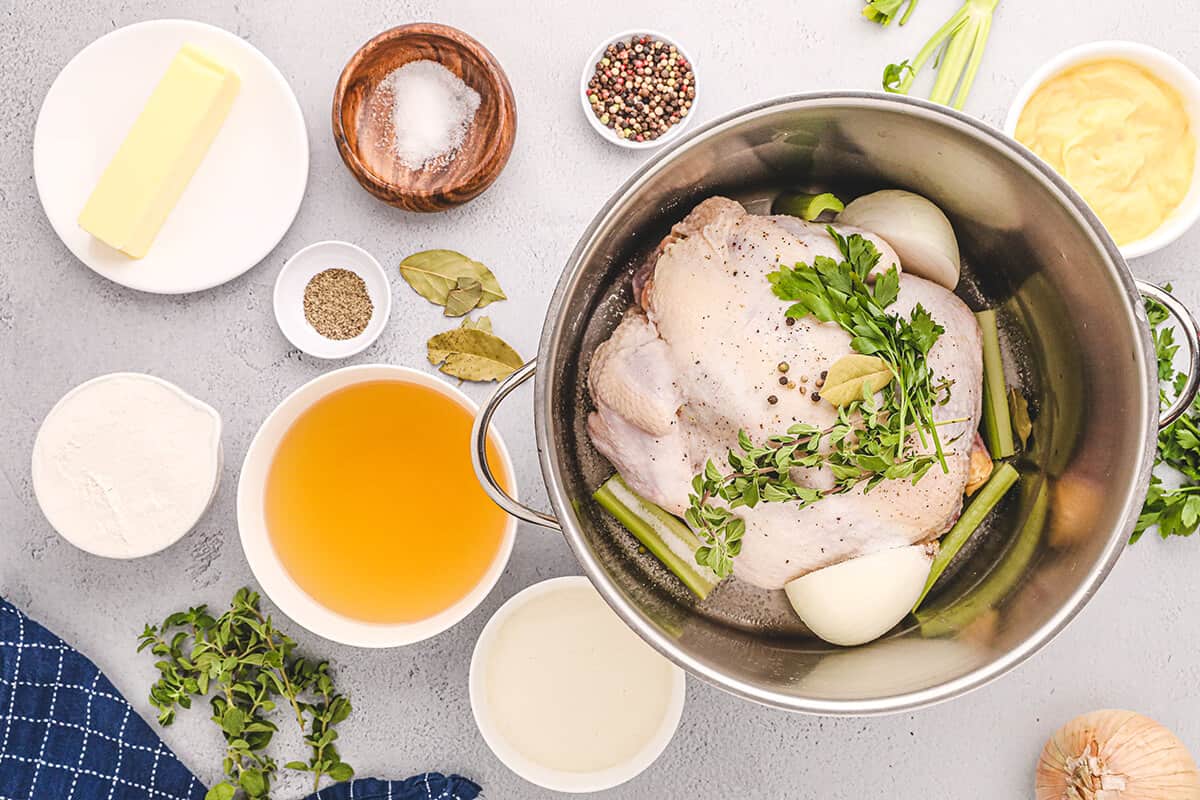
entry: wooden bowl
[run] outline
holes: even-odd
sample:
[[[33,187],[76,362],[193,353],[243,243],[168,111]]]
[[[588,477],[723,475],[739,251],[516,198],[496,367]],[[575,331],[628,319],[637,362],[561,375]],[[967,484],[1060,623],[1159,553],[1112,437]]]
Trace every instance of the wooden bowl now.
[[[479,42],[459,29],[434,23],[416,23],[389,29],[370,40],[353,55],[341,74],[333,99],[332,122],[334,137],[343,161],[363,187],[384,202],[410,211],[427,212],[442,211],[473,199],[494,183],[510,156],[516,132],[516,108],[511,86],[497,59]],[[416,60],[436,60],[480,94],[480,105],[456,155],[444,166],[430,166],[415,170],[404,165],[394,151],[390,90],[379,91],[386,78],[399,67]]]

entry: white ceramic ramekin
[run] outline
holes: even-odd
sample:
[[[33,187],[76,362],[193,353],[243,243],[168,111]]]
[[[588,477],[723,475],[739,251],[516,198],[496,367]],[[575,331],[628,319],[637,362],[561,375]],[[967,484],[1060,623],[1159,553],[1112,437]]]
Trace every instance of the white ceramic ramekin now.
[[[606,790],[632,779],[651,765],[667,747],[677,730],[682,714],[685,699],[686,679],[684,671],[671,664],[673,679],[668,704],[659,728],[642,749],[626,762],[596,772],[575,772],[551,769],[530,759],[509,743],[496,724],[486,700],[482,663],[505,621],[531,601],[548,593],[579,585],[595,590],[585,576],[568,576],[546,580],[528,587],[511,598],[496,611],[482,631],[476,643],[469,671],[469,697],[475,721],[487,745],[502,763],[527,781],[554,791],[570,793],[584,793]]]
[[[376,259],[360,247],[347,242],[329,240],[308,245],[289,258],[277,276],[273,294],[274,313],[280,329],[292,344],[309,355],[324,359],[342,359],[358,354],[375,342],[387,324],[391,308],[391,291],[386,272]],[[309,282],[317,273],[334,268],[348,269],[363,279],[374,309],[367,326],[359,335],[349,339],[337,340],[324,337],[307,321],[304,311],[304,293]]]
[[[32,450],[31,476],[35,497],[48,521],[62,537],[80,549],[91,554],[114,559],[131,559],[155,554],[173,545],[193,528],[210,508],[218,490],[223,467],[222,422],[220,415],[215,409],[173,383],[149,374],[133,372],[116,372],[98,376],[73,387],[48,412],[41,425]],[[96,385],[115,379],[146,381],[166,389],[195,410],[208,418],[211,426],[208,455],[212,465],[211,486],[203,503],[174,530],[163,531],[163,538],[141,548],[110,549],[93,542],[89,543],[84,531],[74,529],[68,520],[60,518],[48,505],[45,498],[53,492],[46,484],[48,476],[58,471],[54,465],[43,463],[43,430],[77,397]]]
[[[701,90],[695,61],[676,39],[651,29],[635,29],[615,34],[604,39],[585,62],[580,81],[579,95],[584,114],[592,128],[604,139],[618,146],[635,150],[646,150],[659,147],[677,138],[694,117]],[[696,95],[688,114],[657,139],[640,142],[619,137],[614,130],[602,124],[596,116],[589,103],[586,92],[589,82],[594,75],[596,66],[603,56],[604,52],[610,44],[630,40],[635,36],[648,36],[674,46],[690,65],[696,84]]]
[[[362,382],[385,380],[403,381],[433,389],[463,407],[474,417],[477,407],[462,391],[435,377],[412,368],[377,364],[351,366],[325,373],[307,383],[283,400],[261,425],[246,454],[238,484],[237,513],[241,543],[254,576],[270,599],[291,619],[317,635],[344,644],[363,647],[390,647],[410,644],[435,636],[459,622],[478,606],[494,586],[506,566],[514,544],[517,522],[512,516],[507,519],[500,547],[486,573],[472,591],[452,606],[431,617],[411,623],[384,624],[359,621],[323,607],[292,579],[271,544],[264,512],[264,496],[269,471],[279,443],[296,420],[318,400],[335,391]],[[509,454],[498,434],[493,432],[500,467],[506,485],[515,489],[516,483]],[[469,457],[465,441],[463,458]]]
[[[1198,154],[1200,154],[1200,78],[1177,59],[1162,51],[1148,45],[1125,41],[1098,41],[1070,48],[1039,67],[1020,89],[1010,109],[1004,125],[1004,132],[1014,138],[1020,116],[1033,94],[1052,77],[1080,64],[1108,59],[1119,59],[1132,62],[1144,68],[1178,91],[1190,116],[1192,133],[1198,140]],[[1127,260],[1162,249],[1177,239],[1200,219],[1200,162],[1193,172],[1191,188],[1181,203],[1159,228],[1146,237],[1120,246],[1121,252]]]

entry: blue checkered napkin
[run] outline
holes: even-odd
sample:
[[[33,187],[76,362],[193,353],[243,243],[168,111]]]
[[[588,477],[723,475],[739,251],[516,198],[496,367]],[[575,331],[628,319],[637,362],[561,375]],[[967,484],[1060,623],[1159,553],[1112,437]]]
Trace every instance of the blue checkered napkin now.
[[[0,599],[0,800],[139,800],[153,797],[162,800],[202,800],[206,790],[89,660],[8,603]]]
[[[92,662],[0,598],[0,800],[203,800],[206,790],[130,706]],[[325,788],[305,800],[476,800],[481,787],[460,776],[429,773],[401,781],[361,779]]]
[[[331,786],[312,795],[304,800],[473,800],[480,796],[481,787],[461,776],[453,775],[447,777],[434,772],[410,778],[404,781],[386,781],[374,779],[360,779]]]

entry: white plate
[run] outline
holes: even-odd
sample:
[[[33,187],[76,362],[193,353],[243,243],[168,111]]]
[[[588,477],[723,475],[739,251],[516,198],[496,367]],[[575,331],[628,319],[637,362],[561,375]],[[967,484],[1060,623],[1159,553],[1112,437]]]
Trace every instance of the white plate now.
[[[379,337],[387,323],[391,307],[390,285],[385,271],[375,258],[358,246],[343,241],[323,241],[305,247],[287,260],[277,277],[273,295],[275,317],[282,332],[293,345],[309,355],[324,359],[347,358],[364,350]],[[303,306],[305,290],[309,282],[316,274],[331,268],[348,269],[363,279],[373,305],[372,315],[366,327],[358,336],[343,340],[329,339],[318,333],[306,319]]]
[[[39,114],[34,139],[34,170],[38,192],[50,223],[72,253],[97,273],[127,287],[149,292],[173,294],[204,290],[231,280],[257,264],[277,245],[294,220],[306,187],[309,157],[307,132],[298,101],[284,77],[261,52],[229,31],[189,20],[156,20],[123,27],[89,44],[64,67],[47,94]],[[94,239],[77,225],[77,218],[99,178],[178,50],[187,42],[200,46],[239,74],[242,86],[226,121],[145,258],[134,260]]]

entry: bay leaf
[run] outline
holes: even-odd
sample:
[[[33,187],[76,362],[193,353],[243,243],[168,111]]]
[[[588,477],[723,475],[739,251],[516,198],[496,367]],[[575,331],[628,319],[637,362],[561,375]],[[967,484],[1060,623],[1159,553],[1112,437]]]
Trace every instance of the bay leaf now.
[[[893,378],[893,374],[886,362],[878,357],[860,354],[848,354],[838,359],[828,370],[823,387],[819,390],[821,397],[837,407],[845,406],[856,400],[862,399],[865,393],[874,393],[885,387]]]
[[[448,293],[443,315],[451,317],[464,316],[479,305],[482,298],[482,285],[480,281],[474,278],[464,276],[457,279],[455,288]]]
[[[477,280],[481,286],[481,295],[476,307],[483,307],[492,302],[507,299],[495,275],[484,265],[458,252],[438,249],[419,252],[408,256],[398,265],[401,275],[411,287],[426,299],[435,304],[445,306],[451,292],[458,288],[459,277]]]
[[[486,316],[481,316],[474,320],[470,319],[464,319],[460,327],[469,330],[482,330],[492,334],[493,328],[490,318]]]
[[[1029,415],[1028,404],[1024,396],[1015,387],[1011,387],[1009,393],[1009,403],[1012,426],[1020,441],[1023,449],[1027,446],[1028,439],[1032,432],[1032,423]]]
[[[524,363],[521,358],[513,348],[501,339],[488,331],[477,328],[464,328],[460,327],[435,335],[428,340],[427,347],[429,361],[444,373],[464,380],[477,381],[490,381],[504,379]]]

